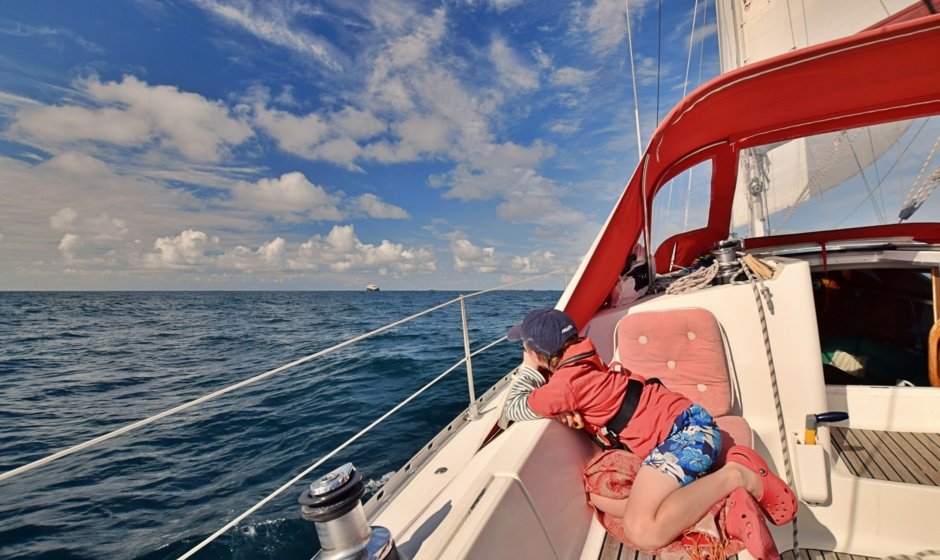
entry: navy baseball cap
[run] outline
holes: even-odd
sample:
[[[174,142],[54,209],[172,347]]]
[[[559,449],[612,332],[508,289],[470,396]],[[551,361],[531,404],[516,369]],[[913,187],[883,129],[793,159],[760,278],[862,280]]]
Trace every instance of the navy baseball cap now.
[[[573,320],[564,312],[550,308],[544,308],[535,310],[526,315],[522,322],[512,327],[507,334],[508,340],[521,340],[530,348],[549,356],[556,356],[567,342],[578,335],[578,330]]]

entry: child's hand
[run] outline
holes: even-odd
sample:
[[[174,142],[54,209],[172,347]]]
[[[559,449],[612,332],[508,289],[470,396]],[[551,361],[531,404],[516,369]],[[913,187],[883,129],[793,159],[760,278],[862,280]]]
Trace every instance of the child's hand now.
[[[570,428],[577,429],[582,429],[584,426],[583,420],[581,416],[576,410],[572,412],[563,412],[555,416],[554,419],[566,425]]]

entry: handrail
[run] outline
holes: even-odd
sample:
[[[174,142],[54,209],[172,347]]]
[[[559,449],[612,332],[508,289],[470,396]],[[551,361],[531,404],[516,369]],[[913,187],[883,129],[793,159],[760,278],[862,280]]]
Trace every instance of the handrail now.
[[[177,559],[184,560],[190,557],[266,504],[271,500],[292,486],[315,469],[334,456],[340,451],[352,443],[442,379],[467,361],[466,356],[440,374],[417,391],[368,425],[368,426],[346,441],[284,484],[250,508],[238,516]],[[503,336],[469,355],[474,356],[508,339]]]
[[[458,297],[410,316],[378,328],[325,349],[303,357],[281,366],[159,413],[42,458],[16,468],[0,473],[0,481],[25,473],[63,457],[73,454],[95,445],[177,413],[235,390],[249,385],[301,364],[305,363],[415,319],[452,304],[459,302],[462,298],[475,297],[490,292],[542,278],[558,273],[561,269],[549,272]]]

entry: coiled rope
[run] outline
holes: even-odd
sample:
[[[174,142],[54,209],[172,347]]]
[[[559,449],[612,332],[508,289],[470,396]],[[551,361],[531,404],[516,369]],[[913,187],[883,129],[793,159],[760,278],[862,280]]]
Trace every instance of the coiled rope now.
[[[697,269],[691,273],[672,282],[666,289],[665,293],[669,295],[676,295],[690,293],[701,289],[709,285],[717,275],[719,269],[719,265],[716,260],[710,266]]]

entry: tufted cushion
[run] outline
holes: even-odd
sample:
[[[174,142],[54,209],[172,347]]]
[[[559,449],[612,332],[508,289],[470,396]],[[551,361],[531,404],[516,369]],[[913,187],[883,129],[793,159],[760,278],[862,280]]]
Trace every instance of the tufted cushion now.
[[[731,391],[721,332],[715,317],[707,310],[698,308],[638,313],[624,316],[617,325],[615,336],[616,358],[627,368],[647,378],[657,377],[670,389],[705,407],[716,418],[729,413],[731,405]]]

